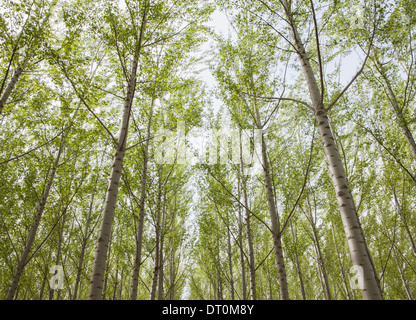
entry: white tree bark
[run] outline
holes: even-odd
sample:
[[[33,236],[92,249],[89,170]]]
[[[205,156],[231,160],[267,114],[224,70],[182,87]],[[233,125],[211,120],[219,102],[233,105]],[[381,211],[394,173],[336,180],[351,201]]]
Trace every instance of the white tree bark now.
[[[242,282],[242,300],[245,300],[247,296],[246,281],[245,264],[245,260],[243,248],[243,223],[242,218],[241,205],[239,205],[238,208],[238,227],[239,225],[238,232],[239,237],[238,240],[239,241],[240,257],[241,276]],[[241,180],[242,179],[238,178],[238,199],[240,199],[240,190]]]
[[[247,233],[248,260],[249,274],[250,286],[250,290],[251,300],[257,300],[255,273],[255,262],[254,255],[253,242],[251,232],[250,213],[248,209],[247,185],[246,181],[247,179],[244,175],[244,164],[242,155],[241,136],[240,132],[240,162],[241,172],[243,201],[244,201],[245,218]]]
[[[128,132],[130,116],[136,85],[138,62],[140,54],[143,35],[146,23],[147,8],[145,9],[142,19],[139,38],[134,57],[125,100],[124,103],[118,139],[112,168],[108,184],[102,220],[99,233],[94,259],[93,268],[89,290],[89,300],[100,300],[102,297],[103,282],[108,248],[114,215],[118,192],[119,183],[122,171]]]
[[[322,102],[321,92],[318,87],[313,70],[309,62],[309,58],[297,30],[297,27],[290,8],[286,0],[281,0],[291,29],[292,36],[308,87],[312,102],[319,131],[329,168],[332,181],[334,187],[349,248],[351,258],[354,266],[360,266],[362,271],[359,277],[362,277],[363,288],[361,290],[364,299],[382,299],[382,295],[377,278],[360,224],[351,192],[348,185],[344,168],[328,119],[327,113]]]
[[[262,136],[262,161],[265,183],[266,193],[269,211],[271,222],[271,227],[274,247],[275,257],[277,267],[278,271],[278,276],[280,292],[280,300],[289,300],[289,293],[287,281],[286,270],[283,253],[283,250],[281,242],[280,227],[280,223],[277,211],[272,188],[269,165],[267,157],[267,151],[265,142]]]
[[[155,98],[153,95],[152,100],[150,113],[148,121],[145,145],[143,151],[143,164],[141,176],[141,183],[139,203],[139,211],[138,228],[136,238],[136,248],[134,264],[132,276],[132,281],[130,295],[130,300],[137,300],[137,293],[139,276],[141,263],[142,246],[143,238],[143,234],[145,211],[146,188],[147,182],[148,156],[149,143],[150,139],[152,119],[154,108]]]
[[[162,172],[160,172],[159,179],[158,194],[156,208],[156,222],[155,231],[156,229],[155,236],[155,251],[154,266],[152,282],[150,300],[155,300],[157,291],[158,279],[161,261],[160,260],[160,233],[161,207],[162,185],[161,187],[162,181],[161,183],[162,177]]]
[[[13,75],[4,92],[0,99],[0,114],[1,114],[5,106],[10,95],[14,89],[19,78],[23,71],[23,68],[20,64],[14,72]]]

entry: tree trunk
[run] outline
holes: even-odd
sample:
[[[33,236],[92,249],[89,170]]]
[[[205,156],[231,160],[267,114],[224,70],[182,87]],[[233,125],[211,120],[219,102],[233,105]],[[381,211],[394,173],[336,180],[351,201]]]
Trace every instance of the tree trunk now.
[[[160,247],[159,254],[160,255],[159,259],[158,286],[158,294],[157,299],[160,300],[164,300],[164,264],[163,245],[163,235],[161,235],[160,243]]]
[[[110,236],[110,240],[108,252],[108,257],[106,265],[106,269],[109,269],[110,267],[111,257],[112,249],[111,251],[112,243],[111,234]],[[106,294],[108,282],[109,273],[107,273],[105,274],[104,285],[102,299],[103,300],[107,299],[106,298]]]
[[[55,261],[55,265],[59,265],[60,264],[61,256],[61,251],[63,239],[63,234],[66,217],[68,205],[65,205],[67,206],[63,209],[62,220],[62,224],[59,233],[59,237],[58,241],[57,252]],[[53,300],[53,298],[55,290],[51,288],[50,290],[49,299],[49,300]]]
[[[165,227],[166,211],[166,188],[164,185],[164,191],[162,204],[163,204],[162,216],[160,226],[161,224],[160,239],[160,248],[159,252],[160,256],[159,261],[160,267],[159,265],[158,290],[158,300],[164,300],[164,263],[165,263],[163,250],[164,246]]]
[[[117,198],[119,183],[123,166],[126,144],[128,135],[128,131],[130,116],[136,85],[136,81],[138,62],[140,54],[143,35],[146,22],[147,9],[145,9],[143,14],[140,31],[139,39],[133,61],[131,73],[128,84],[127,93],[124,104],[118,140],[112,168],[108,184],[102,220],[99,233],[94,259],[93,268],[89,290],[89,300],[100,300],[102,297],[102,289],[108,248]]]
[[[246,300],[247,298],[246,280],[245,269],[245,260],[243,248],[243,223],[242,218],[241,205],[239,205],[238,208],[238,215],[239,235],[240,263],[241,268],[242,290],[242,300]],[[238,199],[240,199],[240,188],[241,180],[239,177],[238,182]]]
[[[157,201],[156,208],[156,214],[155,237],[155,251],[154,268],[152,281],[151,292],[150,300],[155,300],[156,296],[158,280],[160,261],[159,262],[160,254],[160,223],[161,209],[162,185],[161,187],[162,181],[162,172],[163,171],[159,170],[159,181]]]
[[[242,191],[244,204],[245,214],[245,218],[247,233],[248,256],[248,260],[250,285],[250,290],[251,300],[256,300],[257,298],[256,290],[255,271],[255,263],[253,245],[252,237],[251,232],[250,213],[248,209],[248,205],[246,177],[244,177],[244,164],[242,159],[241,144],[241,134],[240,136],[240,157],[242,181]]]
[[[147,131],[145,144],[143,152],[143,164],[141,176],[141,184],[139,204],[139,212],[138,227],[136,237],[136,248],[134,264],[132,276],[132,280],[130,296],[130,300],[136,300],[137,298],[138,281],[139,277],[141,262],[142,247],[143,237],[143,233],[145,210],[146,188],[147,177],[148,161],[148,155],[149,143],[151,131],[151,126],[154,108],[155,96],[152,97],[151,108],[149,118],[147,126]]]
[[[298,257],[297,248],[297,236],[294,231],[292,223],[290,223],[291,232],[292,238],[294,242],[295,246],[294,250],[295,264],[299,280],[302,298],[304,300],[306,300],[306,297],[304,287],[303,278],[301,269]]]
[[[400,274],[401,280],[407,296],[408,300],[413,300],[413,299],[410,288],[409,287],[407,283],[406,276],[405,278],[404,272],[400,264],[395,247],[395,244],[392,244],[393,248],[392,247],[393,252],[396,262],[398,270]]]
[[[29,52],[31,51],[34,52],[36,47],[40,47],[39,46],[41,42],[40,39],[32,39],[32,40],[27,50],[26,55],[22,63],[19,63],[18,66],[14,72],[12,77],[0,99],[0,116],[6,104],[8,99],[12,92],[15,88],[18,81],[21,75],[29,62],[30,58]],[[51,9],[49,11],[39,25],[41,30],[49,20],[51,13]],[[51,8],[56,5],[57,1],[58,0],[54,0],[51,4]],[[18,49],[16,45],[13,52],[12,58]],[[18,37],[19,39],[24,29],[22,29]],[[2,93],[3,85],[2,85],[0,90],[0,94]],[[7,79],[7,72],[4,81],[4,83]]]
[[[282,0],[288,21],[290,25],[293,39],[308,87],[312,102],[319,131],[329,168],[331,178],[337,197],[337,199],[353,265],[362,268],[359,277],[362,278],[363,286],[361,290],[364,299],[383,299],[377,278],[376,272],[372,263],[368,248],[359,221],[352,195],[348,185],[344,169],[334,136],[329,124],[327,113],[321,99],[321,93],[318,87],[313,70],[309,62],[309,58],[306,52],[298,33],[296,25],[293,19],[291,10],[286,0]]]
[[[404,226],[405,231],[408,238],[411,246],[412,252],[415,258],[416,258],[416,246],[413,237],[406,220],[405,218],[396,194],[394,187],[391,186],[397,210]]]
[[[25,66],[27,62],[25,60],[22,67],[19,63],[17,68],[14,72],[12,77],[0,99],[0,114],[1,114],[5,106],[10,95],[14,89],[18,80],[21,75],[23,71],[23,67]]]
[[[175,253],[174,249],[175,243],[175,217],[173,217],[172,226],[172,249],[169,266],[169,299],[172,300],[174,299],[175,287]],[[176,193],[175,195],[175,205],[176,203]]]
[[[49,194],[51,188],[54,180],[60,157],[62,153],[64,146],[64,137],[62,137],[61,143],[59,149],[52,167],[50,175],[47,183],[44,189],[43,196],[38,204],[32,224],[29,231],[27,240],[21,256],[17,266],[17,268],[12,280],[12,282],[5,300],[12,300],[14,296],[19,282],[22,274],[27,262],[32,245],[33,245],[43,212],[45,208]]]
[[[118,273],[119,263],[119,259],[117,259],[116,268],[115,280],[114,282],[113,295],[112,299],[113,301],[116,300],[116,296],[118,281]]]
[[[234,285],[233,273],[232,262],[232,255],[231,238],[230,231],[228,228],[227,233],[227,250],[228,260],[229,270],[230,284],[230,288],[231,300],[235,300]],[[227,217],[228,219],[228,215],[227,213]]]
[[[319,241],[316,229],[314,225],[312,225],[313,238],[314,240],[316,253],[317,255],[319,267],[321,271],[323,280],[323,288],[327,300],[332,300],[328,278],[325,266],[323,259]]]
[[[218,257],[217,255],[218,262],[216,266],[217,282],[217,300],[223,300],[223,289],[221,272],[220,267],[220,263],[221,263],[219,251],[218,252]]]
[[[282,246],[281,244],[280,223],[274,199],[270,174],[269,165],[267,157],[267,151],[265,141],[262,135],[262,156],[266,193],[269,211],[271,222],[271,226],[274,248],[276,264],[278,269],[278,275],[280,291],[280,300],[290,300],[289,295],[285,265]]]
[[[39,295],[39,300],[42,300],[45,289],[46,286],[48,281],[49,271],[47,264],[44,268],[44,276],[42,282],[42,284]],[[49,251],[47,261],[50,261],[51,256],[52,252],[52,247]],[[17,294],[16,295],[17,297]]]
[[[311,226],[312,232],[312,237],[314,244],[315,250],[317,257],[318,265],[322,276],[321,278],[322,288],[325,294],[325,298],[328,300],[332,300],[327,273],[326,270],[319,241],[318,233],[316,229],[316,208],[314,216],[312,213],[312,208],[310,202],[309,195],[306,199],[307,201],[308,208],[308,213],[307,218]],[[305,214],[306,216],[306,211]]]
[[[131,85],[135,85],[135,80],[133,80],[129,87],[123,114],[119,140],[117,144],[117,147],[109,180],[105,203],[101,225],[95,253],[88,298],[90,300],[100,300],[102,297],[102,288],[106,263],[107,259],[107,254],[116,203],[118,191],[118,187],[122,171],[125,149],[131,107],[134,89]]]
[[[95,190],[94,192],[91,196],[91,197],[88,214],[86,223],[83,236],[80,255],[78,263],[77,272],[72,300],[76,300],[77,299],[78,289],[80,283],[82,270],[84,261],[85,253],[86,248],[87,244],[90,222],[92,213],[94,197],[95,197]],[[97,179],[96,182],[97,184],[98,177],[97,175]]]

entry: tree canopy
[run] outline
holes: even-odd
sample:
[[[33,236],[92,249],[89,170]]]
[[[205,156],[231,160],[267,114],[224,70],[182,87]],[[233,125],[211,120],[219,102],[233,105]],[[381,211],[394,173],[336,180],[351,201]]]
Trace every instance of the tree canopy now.
[[[413,300],[416,296],[416,142],[416,58],[415,54],[416,4],[413,0],[365,0],[343,1],[319,0],[174,0],[42,0],[1,1],[0,8],[0,294],[3,300],[178,300],[182,299],[255,300],[351,300],[366,299]],[[213,25],[214,17],[221,15],[228,25]]]

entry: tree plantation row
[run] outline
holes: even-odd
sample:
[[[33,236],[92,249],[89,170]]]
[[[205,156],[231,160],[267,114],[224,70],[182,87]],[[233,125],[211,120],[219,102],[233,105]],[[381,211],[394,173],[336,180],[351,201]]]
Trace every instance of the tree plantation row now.
[[[97,300],[178,299],[373,300],[413,300],[416,296],[416,156],[415,57],[416,3],[412,0],[220,0],[204,1],[182,0],[0,0],[0,297],[7,300]]]

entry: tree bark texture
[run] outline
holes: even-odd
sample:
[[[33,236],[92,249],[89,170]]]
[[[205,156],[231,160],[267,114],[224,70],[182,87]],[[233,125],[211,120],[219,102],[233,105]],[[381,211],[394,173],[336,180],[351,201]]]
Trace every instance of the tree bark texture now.
[[[358,266],[363,271],[359,275],[362,279],[363,286],[361,290],[364,299],[383,299],[382,294],[377,280],[376,271],[373,266],[367,245],[363,234],[351,192],[347,182],[345,171],[335,139],[329,123],[327,113],[322,102],[321,94],[316,81],[314,72],[309,61],[309,58],[300,37],[289,5],[286,0],[282,1],[290,26],[293,40],[302,68],[308,87],[311,98],[316,120],[318,127],[330,173],[331,179],[334,187],[349,248],[351,258],[354,266]]]

